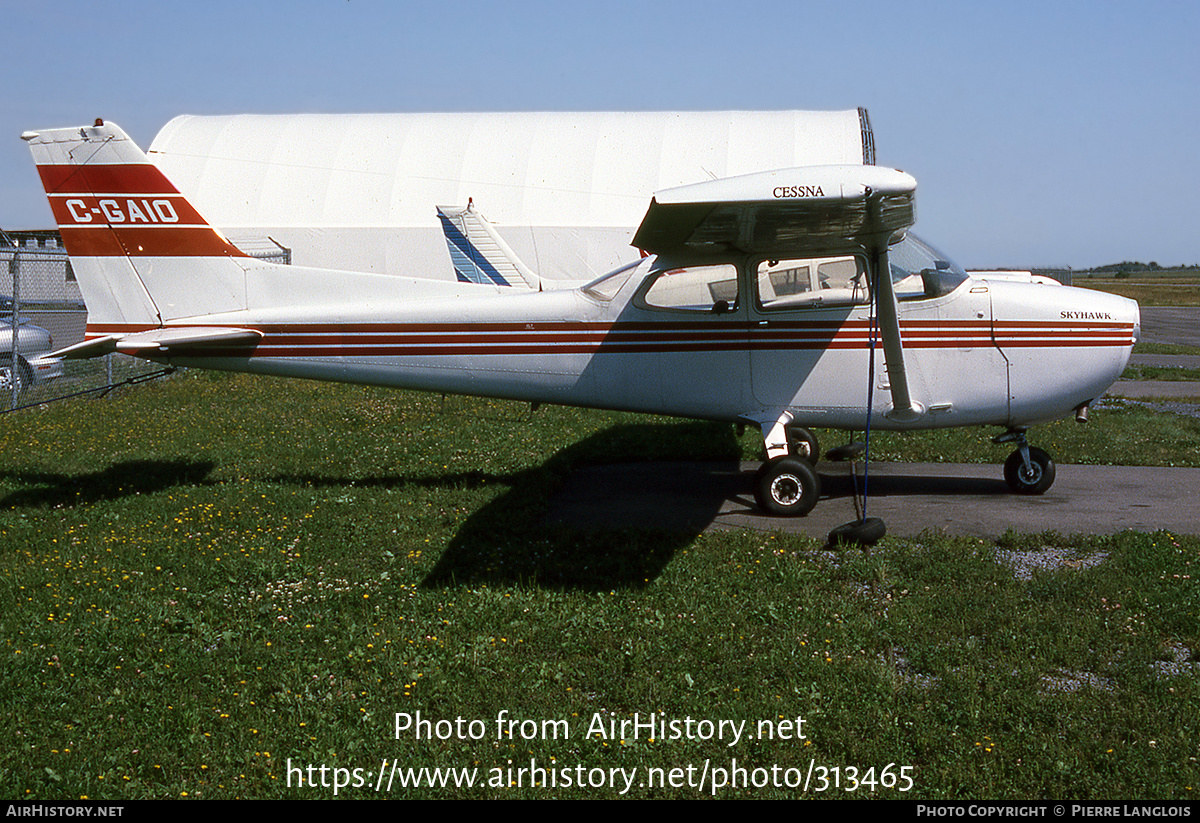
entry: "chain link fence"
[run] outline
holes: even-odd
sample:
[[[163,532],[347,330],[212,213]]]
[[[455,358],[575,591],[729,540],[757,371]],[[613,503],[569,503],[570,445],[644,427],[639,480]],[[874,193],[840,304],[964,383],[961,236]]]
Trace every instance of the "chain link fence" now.
[[[162,369],[162,365],[119,354],[84,360],[50,360],[44,354],[84,341],[88,314],[69,259],[56,231],[0,232],[0,271],[8,271],[8,281],[0,281],[0,409],[11,409],[115,385]],[[234,242],[251,256],[279,263],[290,263],[290,251],[268,238],[245,238]]]

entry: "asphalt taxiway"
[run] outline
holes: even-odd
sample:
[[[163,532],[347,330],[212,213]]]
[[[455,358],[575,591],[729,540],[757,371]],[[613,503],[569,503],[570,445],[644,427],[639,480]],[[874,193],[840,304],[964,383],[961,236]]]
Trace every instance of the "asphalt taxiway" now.
[[[1141,317],[1141,340],[1145,342],[1183,345],[1200,347],[1200,326],[1196,323],[1200,315],[1200,309],[1193,307],[1142,307],[1140,311]]]
[[[973,464],[871,463],[868,481],[868,515],[883,518],[890,535],[911,536],[930,529],[951,534],[995,537],[1010,528],[1026,533],[1054,530],[1063,533],[1113,533],[1128,529],[1148,531],[1163,529],[1178,533],[1200,534],[1200,469],[1079,465],[1058,465],[1055,483],[1044,496],[1013,495],[1003,480],[1001,466]],[[821,463],[822,499],[808,516],[794,518],[765,516],[753,501],[753,479],[758,463],[654,463],[588,466],[576,471],[551,502],[550,522],[590,530],[646,530],[696,532],[737,528],[798,533],[824,539],[834,527],[855,520],[852,483],[847,464]]]

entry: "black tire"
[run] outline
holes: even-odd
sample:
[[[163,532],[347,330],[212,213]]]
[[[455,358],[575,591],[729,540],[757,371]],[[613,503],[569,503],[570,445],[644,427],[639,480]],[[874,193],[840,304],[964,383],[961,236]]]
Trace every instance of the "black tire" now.
[[[1050,488],[1055,478],[1055,464],[1049,455],[1041,449],[1030,447],[1029,453],[1032,470],[1027,472],[1019,449],[1013,452],[1005,462],[1004,473],[1005,480],[1012,491],[1019,494],[1034,495],[1041,495]]]
[[[825,455],[826,460],[834,462],[851,462],[857,459],[865,452],[866,448],[865,443],[856,441],[831,448]]]
[[[820,494],[820,479],[811,465],[806,461],[790,456],[781,456],[764,463],[757,473],[755,483],[755,498],[760,508],[770,514],[781,516],[802,516],[811,511],[818,501]]]
[[[806,428],[798,426],[787,426],[786,431],[789,448],[789,456],[804,460],[814,466],[820,458],[819,444],[814,434]]]
[[[884,522],[879,518],[872,517],[839,526],[830,532],[828,539],[828,543],[833,546],[840,545],[859,545],[866,546],[875,544],[886,534],[886,528]]]

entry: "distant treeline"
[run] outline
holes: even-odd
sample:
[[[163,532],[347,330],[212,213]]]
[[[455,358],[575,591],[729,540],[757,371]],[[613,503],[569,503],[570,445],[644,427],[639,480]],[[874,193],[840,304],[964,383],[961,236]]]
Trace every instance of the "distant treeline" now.
[[[1028,269],[1034,274],[1043,274],[1054,277],[1070,273],[1076,275],[1106,275],[1120,277],[1126,277],[1133,273],[1152,272],[1183,272],[1200,270],[1200,264],[1166,266],[1162,266],[1153,261],[1146,263],[1138,261],[1125,261],[1118,263],[1088,268],[1075,268],[1059,266],[1035,267]]]
[[[1184,270],[1191,270],[1200,269],[1200,264],[1170,266],[1164,267],[1153,261],[1146,263],[1135,261],[1124,261],[1119,263],[1095,267],[1088,270],[1097,273],[1129,273],[1151,271]]]
[[[1111,263],[1105,266],[1098,266],[1091,270],[1099,274],[1116,274],[1116,272],[1151,271],[1161,271],[1165,269],[1200,269],[1200,265],[1161,266],[1151,260],[1151,263],[1142,263],[1137,260],[1130,261],[1124,260],[1120,263]]]

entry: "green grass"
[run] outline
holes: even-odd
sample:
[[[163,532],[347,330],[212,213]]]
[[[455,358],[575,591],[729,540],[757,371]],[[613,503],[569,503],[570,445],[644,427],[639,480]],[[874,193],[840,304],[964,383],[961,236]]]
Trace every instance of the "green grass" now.
[[[1148,354],[1181,355],[1200,355],[1200,347],[1191,346],[1176,344],[1168,344],[1144,342],[1138,342],[1133,349],[1133,353]]]
[[[1131,282],[1119,280],[1106,281],[1085,279],[1074,281],[1075,286],[1094,289],[1134,299],[1142,306],[1200,306],[1200,285],[1194,282],[1180,283],[1167,281],[1161,282]]]
[[[1167,367],[1148,365],[1130,365],[1120,377],[1124,380],[1151,380],[1181,382],[1195,382],[1200,381],[1200,369],[1194,369],[1175,367]]]
[[[287,764],[357,770],[368,785],[338,788],[348,797],[616,797],[620,788],[563,786],[564,779],[637,768],[632,797],[1192,798],[1198,784],[1200,605],[1200,539],[1160,532],[1105,537],[1009,534],[994,542],[938,536],[886,540],[873,551],[830,552],[811,539],[779,533],[580,532],[543,525],[549,499],[575,466],[586,462],[753,457],[759,447],[752,432],[738,440],[729,426],[520,404],[185,372],[99,401],[71,401],[4,417],[0,443],[0,698],[6,722],[0,750],[0,795],[20,799],[331,798],[333,787],[299,787]],[[1084,463],[1125,459],[1194,464],[1200,433],[1191,420],[1117,406],[1082,427],[1070,422],[1037,429],[1035,442]],[[603,739],[586,733],[594,718],[617,722],[658,712],[663,720],[745,721],[750,734],[763,722],[789,739]],[[1002,460],[1008,449],[986,443],[986,432],[962,431],[873,438],[886,459]],[[385,760],[407,767],[478,769],[480,786],[374,790],[374,774]],[[703,767],[731,770],[735,760],[749,780],[814,776],[808,794],[785,786],[695,787]],[[396,718],[462,722],[483,737],[395,734]],[[514,770],[531,761],[555,771],[558,787],[532,786]],[[1024,578],[1012,572],[1017,559],[1046,554],[1062,562]],[[642,786],[651,769],[676,769],[676,785]],[[891,782],[903,766],[914,785],[904,794]],[[496,720],[536,721],[497,736]],[[866,784],[848,793],[852,766]]]

